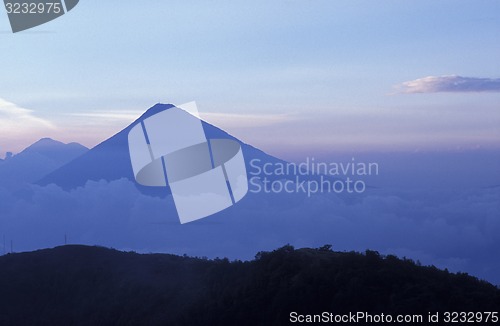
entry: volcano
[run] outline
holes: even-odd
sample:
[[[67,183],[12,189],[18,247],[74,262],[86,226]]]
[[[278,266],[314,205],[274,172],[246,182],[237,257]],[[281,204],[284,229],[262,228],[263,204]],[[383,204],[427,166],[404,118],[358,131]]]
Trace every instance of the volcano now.
[[[48,174],[39,180],[37,184],[42,185],[55,184],[66,190],[70,190],[75,188],[84,186],[87,181],[98,181],[102,180],[111,181],[125,178],[135,183],[129,152],[128,139],[129,132],[134,125],[151,116],[174,107],[172,104],[157,104],[149,109],[136,120],[128,126],[113,136],[99,144],[80,157]],[[260,164],[285,162],[243,142],[219,128],[202,120],[202,124],[207,138],[212,139],[231,139],[239,142],[242,148],[248,172],[250,168],[250,162],[254,160]],[[146,187],[136,184],[137,188],[144,194],[159,196],[163,196],[170,193],[169,189],[152,187]]]

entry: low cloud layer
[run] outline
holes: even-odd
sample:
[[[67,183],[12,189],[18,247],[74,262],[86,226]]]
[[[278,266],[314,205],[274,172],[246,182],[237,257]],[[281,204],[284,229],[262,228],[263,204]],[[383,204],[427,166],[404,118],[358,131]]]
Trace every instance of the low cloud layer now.
[[[31,250],[63,244],[66,236],[68,243],[95,244],[126,250],[145,252],[166,252],[210,257],[251,258],[257,251],[274,249],[287,243],[300,247],[315,247],[330,243],[337,250],[358,250],[373,249],[385,254],[394,253],[454,271],[465,271],[500,285],[500,262],[496,258],[500,249],[500,223],[498,217],[500,187],[459,190],[455,189],[395,190],[374,189],[362,196],[345,200],[331,194],[319,194],[308,198],[300,194],[249,194],[236,206],[197,222],[180,225],[171,197],[163,199],[143,196],[130,181],[124,179],[111,182],[88,182],[86,186],[67,192],[53,185],[45,187],[31,186],[25,191],[12,194],[0,187],[0,236],[5,236],[7,249],[0,242],[0,254],[10,250],[11,239],[14,251]]]
[[[426,93],[449,92],[500,92],[500,78],[485,78],[465,77],[454,75],[448,75],[446,76],[430,76],[410,81],[404,82],[396,86],[398,93],[412,94],[415,93]]]

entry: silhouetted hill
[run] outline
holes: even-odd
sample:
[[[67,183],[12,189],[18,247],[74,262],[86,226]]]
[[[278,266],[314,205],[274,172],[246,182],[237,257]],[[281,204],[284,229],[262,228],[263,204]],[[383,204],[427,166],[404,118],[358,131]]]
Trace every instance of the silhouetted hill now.
[[[88,148],[78,143],[74,142],[68,143],[66,144],[50,138],[42,138],[25,149],[20,153],[13,158],[18,157],[25,155],[32,154],[36,153],[48,158],[55,162],[59,164],[65,164],[88,151]]]
[[[341,313],[361,311],[371,313],[397,314],[454,311],[497,311],[500,306],[500,290],[488,283],[464,274],[454,274],[431,267],[422,267],[409,260],[401,260],[393,256],[382,257],[377,252],[368,251],[364,254],[352,252],[332,252],[328,246],[317,249],[295,249],[289,245],[271,252],[258,253],[255,260],[248,262],[230,262],[226,259],[211,260],[162,254],[139,254],[108,249],[100,247],[66,246],[40,251],[0,256],[0,325],[288,325],[290,312],[295,311],[302,314],[311,314],[324,312]]]
[[[0,171],[0,185],[12,188],[20,187],[24,183],[31,183],[36,181],[45,175],[53,171],[70,162],[88,151],[88,148],[78,143],[70,143],[66,144],[49,138],[42,138],[19,153],[6,160],[1,164]]]

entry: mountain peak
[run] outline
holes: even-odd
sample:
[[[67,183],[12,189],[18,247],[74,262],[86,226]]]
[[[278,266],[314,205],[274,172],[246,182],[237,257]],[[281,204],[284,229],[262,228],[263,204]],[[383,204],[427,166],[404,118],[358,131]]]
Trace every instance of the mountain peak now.
[[[13,155],[9,152],[2,164],[2,169],[0,169],[0,184],[9,188],[14,188],[25,182],[33,182],[64,165],[88,151],[86,147],[77,143],[73,143],[65,144],[59,141],[54,140],[50,138],[42,138],[25,149],[17,155]]]
[[[57,141],[49,137],[43,137],[45,138],[41,138],[38,142],[58,142],[59,144],[59,141]]]
[[[164,111],[173,107],[176,105],[170,104],[157,103],[140,116],[136,121],[140,121],[156,114],[160,112]]]
[[[28,147],[29,148],[45,147],[50,146],[54,146],[63,145],[65,144],[61,142],[53,139],[51,138],[46,137],[40,139]]]
[[[47,138],[42,138],[24,149],[21,153],[32,152],[36,152],[46,154],[47,152],[58,151],[65,149],[74,149],[72,150],[83,152],[89,149],[84,146],[74,142],[66,144],[62,142],[46,137]]]
[[[79,186],[84,186],[87,181],[92,180],[98,181],[102,179],[109,181],[125,178],[135,182],[130,159],[128,140],[128,134],[131,128],[137,123],[158,113],[174,107],[174,105],[157,103],[140,116],[137,120],[113,136],[99,144],[81,156],[39,180],[37,184],[44,185],[54,183],[66,189],[73,189]],[[241,143],[248,170],[250,168],[249,163],[252,159],[258,158],[260,162],[275,162],[280,160],[240,141],[231,135],[213,125],[202,121],[203,128],[207,139],[232,139]],[[160,188],[142,187],[138,186],[141,192],[146,194],[159,193],[166,194],[166,191]]]
[[[28,155],[41,155],[45,157],[60,163],[66,163],[70,161],[80,155],[88,151],[88,148],[78,143],[70,143],[66,144],[62,142],[49,138],[42,138],[36,142],[26,148],[20,153],[16,157],[20,157]]]

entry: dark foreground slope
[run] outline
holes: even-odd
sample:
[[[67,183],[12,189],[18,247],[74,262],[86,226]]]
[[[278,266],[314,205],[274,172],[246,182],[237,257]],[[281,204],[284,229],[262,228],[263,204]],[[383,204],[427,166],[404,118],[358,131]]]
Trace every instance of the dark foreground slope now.
[[[226,259],[210,260],[162,254],[141,255],[97,247],[65,246],[52,249],[20,254],[11,254],[0,257],[0,325],[288,325],[290,311],[306,314],[327,312],[340,313],[360,311],[389,314],[414,313],[425,314],[438,311],[498,311],[500,307],[500,290],[490,284],[464,274],[454,274],[431,267],[422,267],[408,260],[401,260],[393,256],[383,257],[369,250],[365,254],[332,252],[329,248],[295,250],[290,245],[268,253],[258,253],[254,262],[230,262]]]

